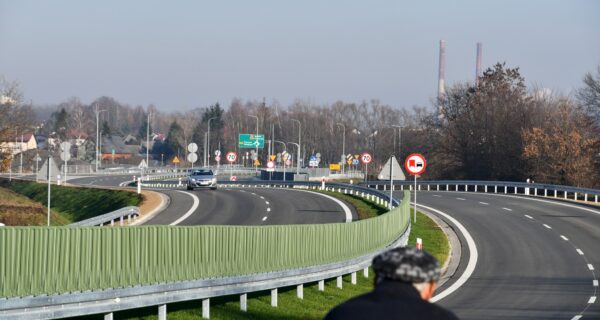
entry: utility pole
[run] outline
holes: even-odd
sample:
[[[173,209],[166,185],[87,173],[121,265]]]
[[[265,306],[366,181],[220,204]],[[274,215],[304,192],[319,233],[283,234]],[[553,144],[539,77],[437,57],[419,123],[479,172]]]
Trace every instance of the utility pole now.
[[[20,156],[20,163],[19,174],[21,175],[24,173],[22,172],[23,166],[23,142],[24,144],[23,138],[23,133],[21,136],[21,140],[20,151],[21,149]]]
[[[95,111],[96,117],[97,130],[96,131],[96,153],[95,164],[96,174],[98,171],[99,159],[98,155],[100,151],[99,148],[100,148],[99,129],[99,115],[102,111],[103,112],[107,110],[99,110],[98,108],[98,104],[96,103]]]
[[[296,122],[297,122],[299,127],[298,146],[297,163],[297,167],[296,174],[299,174],[300,164],[300,157],[301,149],[300,151],[301,139],[301,123],[299,120],[295,119],[289,119]]]
[[[342,153],[342,158],[341,156],[342,164],[342,174],[345,174],[345,153],[345,134],[346,128],[345,130],[345,125],[341,123],[336,123],[336,125],[341,126],[342,126],[343,130],[343,134]]]
[[[150,149],[149,142],[149,134],[150,120],[152,113],[151,111],[150,111],[147,116],[147,141],[146,150],[147,148],[146,157],[146,166],[149,167],[149,147]]]
[[[212,120],[217,119],[217,117],[213,117],[208,120],[208,130],[207,147],[208,151],[207,156],[208,166],[210,166],[210,159],[211,155],[210,150],[210,125]]]
[[[258,139],[257,141],[258,133],[259,120],[258,116],[253,115],[249,115],[247,116],[252,117],[256,119],[256,136],[255,134],[256,153],[257,161],[258,159]],[[254,162],[255,168],[255,172],[258,172],[258,165],[255,163],[257,163],[256,161]]]

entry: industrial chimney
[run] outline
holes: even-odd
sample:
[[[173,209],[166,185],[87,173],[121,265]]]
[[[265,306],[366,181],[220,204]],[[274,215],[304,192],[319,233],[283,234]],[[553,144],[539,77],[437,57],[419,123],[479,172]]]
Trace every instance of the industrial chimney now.
[[[482,75],[481,69],[482,51],[482,43],[478,41],[477,45],[476,64],[476,72],[475,87],[478,88],[481,75]]]
[[[438,115],[439,119],[443,119],[444,115],[443,114],[443,106],[445,99],[445,41],[440,39],[439,58],[439,66],[438,89]]]

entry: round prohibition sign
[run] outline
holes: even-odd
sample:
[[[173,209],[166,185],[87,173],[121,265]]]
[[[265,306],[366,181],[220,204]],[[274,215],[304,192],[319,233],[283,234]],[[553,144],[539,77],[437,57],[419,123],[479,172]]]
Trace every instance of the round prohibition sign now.
[[[361,157],[361,160],[363,164],[369,164],[372,160],[372,156],[368,153],[363,153]]]
[[[237,159],[237,154],[234,152],[230,152],[228,153],[227,153],[226,157],[228,162],[232,163],[236,161]]]
[[[405,163],[405,167],[409,174],[416,175],[422,174],[425,171],[426,167],[426,161],[425,157],[420,154],[411,154],[406,158]]]

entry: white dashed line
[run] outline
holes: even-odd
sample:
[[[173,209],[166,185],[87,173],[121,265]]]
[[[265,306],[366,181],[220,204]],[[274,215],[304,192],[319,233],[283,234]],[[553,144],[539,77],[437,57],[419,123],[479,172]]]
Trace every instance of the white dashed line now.
[[[267,212],[270,212],[271,210],[270,206],[269,208],[266,209]]]
[[[593,280],[593,285],[594,287],[598,287],[598,283],[599,285],[598,280]]]
[[[560,236],[563,240],[568,241],[569,239],[563,235],[560,235]]]
[[[513,210],[509,208],[504,207],[501,209],[508,211],[513,211]]]
[[[264,199],[264,196],[260,196],[261,199]]]
[[[548,226],[550,225],[544,224],[543,225],[544,227],[548,229],[552,229],[552,227]]]
[[[433,197],[443,197],[440,195],[433,195]]]
[[[593,265],[591,264],[587,264],[588,269],[591,271],[595,270],[594,269]]]
[[[588,301],[588,304],[592,304],[595,303],[596,299],[596,296],[591,296]]]
[[[458,200],[464,201],[467,199],[461,198],[455,198]]]
[[[262,221],[266,221],[267,220],[267,216],[263,217]]]
[[[578,249],[575,250],[579,253],[577,254],[584,255],[584,252],[582,250]]]
[[[525,217],[527,217],[529,219],[534,220],[534,218],[533,217],[529,215],[525,215]]]
[[[270,204],[269,201],[265,201],[265,202],[268,206]]]
[[[574,316],[571,320],[578,320],[582,318],[582,315],[578,315]]]
[[[485,205],[489,205],[489,203],[483,202],[479,202],[480,204]]]

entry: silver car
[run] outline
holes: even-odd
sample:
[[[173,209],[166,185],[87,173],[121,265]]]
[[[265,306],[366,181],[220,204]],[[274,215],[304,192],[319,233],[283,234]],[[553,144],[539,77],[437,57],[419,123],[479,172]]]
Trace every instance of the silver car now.
[[[192,190],[195,188],[209,188],[212,190],[217,190],[217,178],[216,174],[214,174],[212,170],[208,169],[194,169],[190,174],[187,179],[187,190]]]

